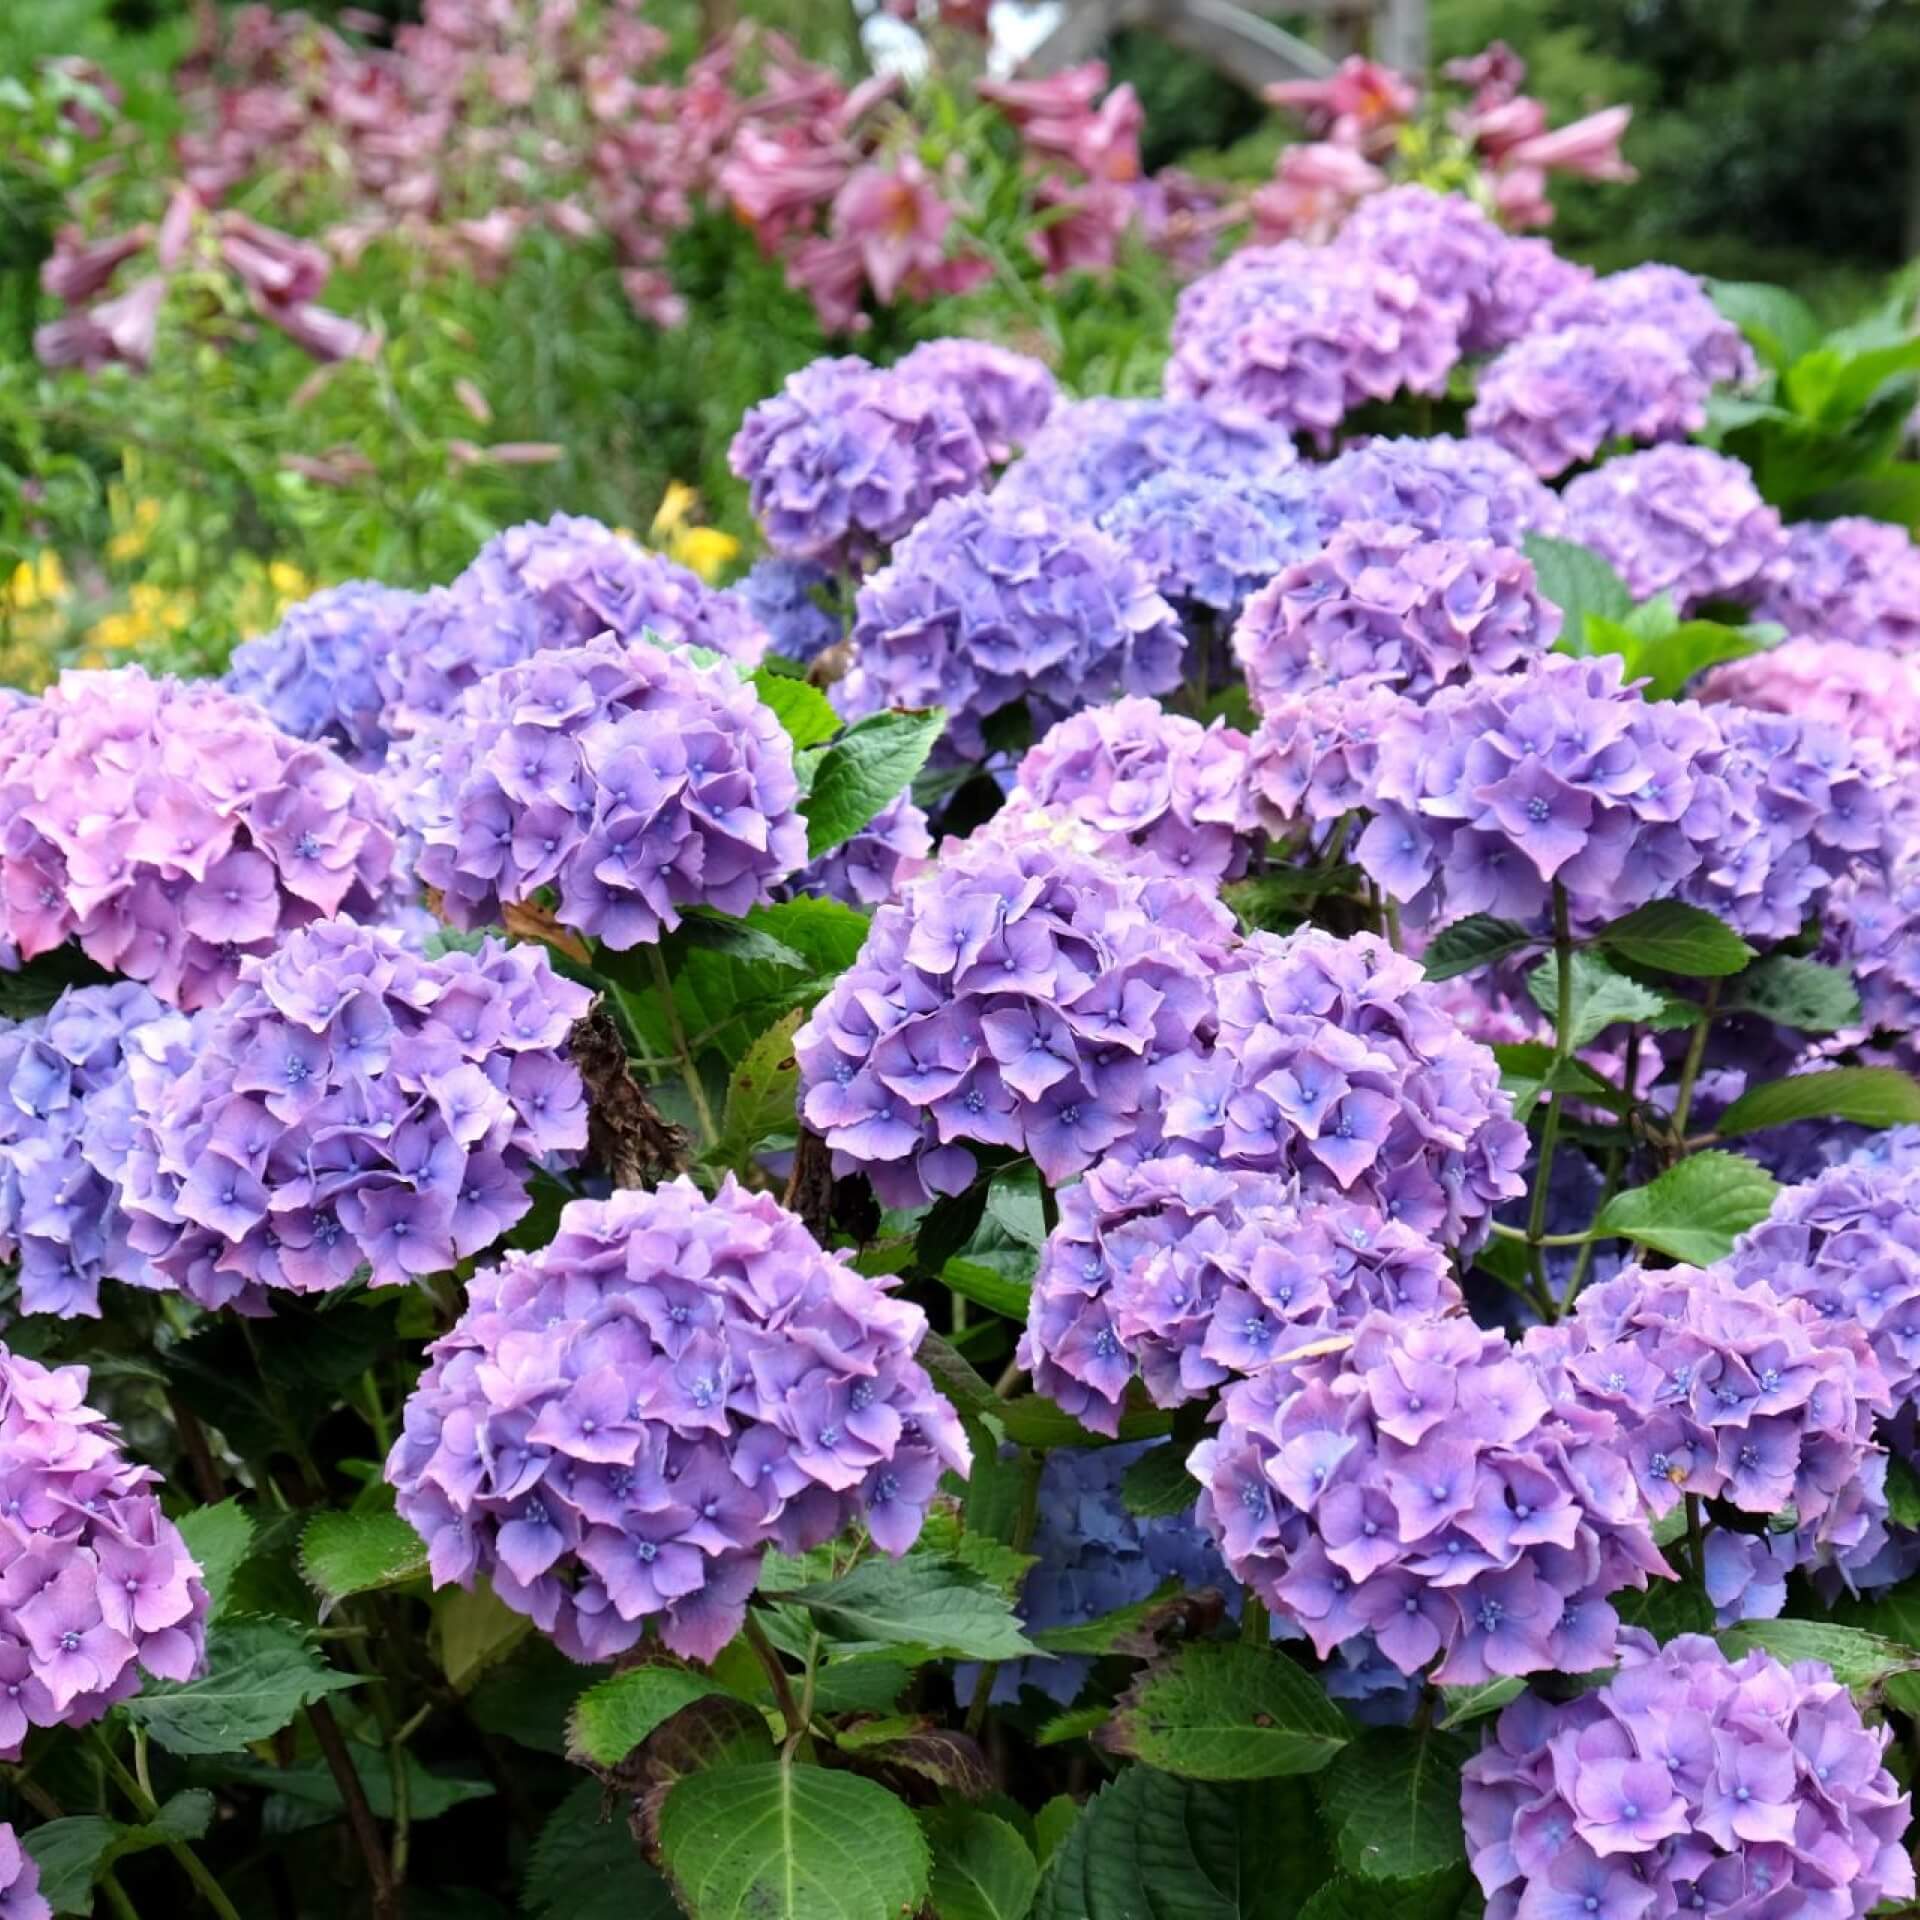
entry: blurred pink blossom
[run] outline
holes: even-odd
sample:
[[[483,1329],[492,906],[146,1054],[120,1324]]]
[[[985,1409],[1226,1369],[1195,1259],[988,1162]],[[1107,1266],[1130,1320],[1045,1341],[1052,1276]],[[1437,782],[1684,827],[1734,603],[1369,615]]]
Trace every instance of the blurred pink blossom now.
[[[981,99],[997,106],[1016,127],[1024,129],[1034,120],[1071,120],[1090,111],[1107,86],[1108,70],[1100,61],[1090,61],[1037,80],[982,80],[976,88]]]
[[[1418,88],[1393,69],[1355,54],[1342,61],[1333,74],[1321,80],[1276,83],[1262,90],[1264,100],[1300,113],[1314,132],[1341,144],[1375,154],[1392,148],[1395,129],[1411,117],[1418,104]]]
[[[142,225],[88,243],[79,227],[63,227],[57,235],[53,253],[43,262],[40,271],[40,286],[48,295],[69,303],[83,303],[105,288],[120,264],[145,248],[152,236],[151,228]]]
[[[1250,203],[1258,243],[1267,244],[1290,238],[1319,242],[1329,239],[1356,202],[1388,185],[1387,176],[1353,147],[1327,142],[1288,146],[1280,155],[1275,178],[1253,193]]]
[[[1495,40],[1476,55],[1450,60],[1442,68],[1443,76],[1459,85],[1473,89],[1478,97],[1477,104],[1491,105],[1514,97],[1525,82],[1527,67],[1525,60],[1503,41]]]
[[[1638,174],[1622,157],[1619,145],[1631,118],[1632,107],[1622,105],[1607,108],[1519,143],[1505,156],[1509,165],[1537,167],[1598,181],[1632,181]]]
[[[1133,218],[1134,202],[1125,188],[1101,181],[1075,182],[1050,174],[1039,181],[1034,192],[1036,211],[1042,216],[1029,236],[1029,245],[1052,279],[1070,271],[1107,272],[1115,263],[1119,244]]]

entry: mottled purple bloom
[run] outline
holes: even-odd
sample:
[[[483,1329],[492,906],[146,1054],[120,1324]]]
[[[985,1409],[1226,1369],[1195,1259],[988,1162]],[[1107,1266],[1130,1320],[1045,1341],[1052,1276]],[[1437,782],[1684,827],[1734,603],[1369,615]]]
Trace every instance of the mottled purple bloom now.
[[[1221,1545],[1231,1571],[1274,1610],[1298,1622],[1322,1656],[1364,1630],[1398,1671],[1452,1685],[1476,1685],[1501,1675],[1592,1671],[1612,1663],[1618,1620],[1606,1596],[1669,1570],[1653,1543],[1632,1479],[1617,1458],[1618,1426],[1606,1412],[1551,1400],[1530,1360],[1469,1320],[1371,1313],[1335,1351],[1234,1381],[1222,1393],[1220,1425],[1191,1454],[1190,1467],[1204,1487],[1197,1515]]]
[[[1523,554],[1488,542],[1425,538],[1411,526],[1363,522],[1339,528],[1321,553],[1288,567],[1250,600],[1234,632],[1234,652],[1245,670],[1256,709],[1266,712],[1297,696],[1331,685],[1354,689],[1381,683],[1418,698],[1444,686],[1522,666],[1551,646],[1561,627],[1560,612],[1537,592],[1533,567]]]
[[[927,1330],[923,1312],[819,1246],[770,1196],[745,1192],[729,1177],[711,1201],[688,1180],[566,1206],[551,1244],[475,1274],[462,1318],[435,1346],[386,1467],[401,1512],[428,1541],[435,1585],[489,1576],[494,1591],[576,1660],[601,1663],[634,1646],[651,1625],[675,1653],[710,1661],[739,1628],[766,1547],[799,1554],[863,1518],[876,1544],[898,1556],[914,1543],[941,1470],[967,1471],[969,1452],[958,1419],[912,1356]]]
[[[1708,383],[1697,371],[1683,347],[1655,326],[1586,325],[1529,335],[1503,350],[1482,372],[1468,422],[1470,432],[1502,445],[1545,479],[1592,459],[1612,441],[1656,442],[1683,438],[1705,426]]]
[[[1569,482],[1564,495],[1567,537],[1600,553],[1618,571],[1636,601],[1670,593],[1680,613],[1714,600],[1751,601],[1786,571],[1786,538],[1777,510],[1763,502],[1744,464],[1700,446],[1663,446],[1617,458]]]
[[[0,1822],[0,1920],[53,1920],[53,1909],[40,1891],[40,1869],[32,1855],[25,1850],[11,1825]]]
[[[770,636],[773,650],[783,658],[804,664],[844,637],[845,621],[820,603],[822,595],[840,593],[836,575],[814,564],[768,555],[756,562],[734,590]]]
[[[390,935],[338,921],[300,932],[269,960],[250,962],[221,1008],[202,1016],[185,1070],[136,1061],[131,1071],[137,1105],[119,1178],[135,1261],[118,1276],[137,1284],[177,1288],[203,1306],[267,1313],[274,1292],[332,1292],[367,1264],[373,1285],[400,1284],[484,1251],[531,1204],[524,1189],[536,1163],[586,1146],[585,1091],[563,1048],[573,1023],[588,1010],[588,992],[554,974],[539,946],[485,944],[423,960]]]
[[[791,740],[774,715],[723,661],[701,665],[689,652],[603,637],[501,670],[469,689],[447,724],[408,743],[389,768],[395,803],[419,838],[418,877],[441,894],[444,914],[456,925],[471,928],[495,924],[504,908],[553,889],[559,922],[619,950],[656,940],[695,905],[743,915],[805,861],[806,828],[799,814]]]
[[[999,498],[1020,504],[1046,506],[1094,521],[1129,493],[1159,475],[1176,473],[1199,479],[1270,481],[1294,468],[1298,459],[1289,435],[1261,418],[1243,413],[1220,413],[1193,402],[1097,396],[1057,407],[1024,456],[1009,468],[996,489]]]
[[[1786,566],[1755,606],[1758,617],[1783,624],[1789,635],[1844,642],[1896,653],[1920,650],[1920,548],[1905,529],[1887,522],[1860,517],[1846,517],[1824,522],[1801,522],[1787,530]]]
[[[990,460],[1003,464],[1041,430],[1061,397],[1053,375],[1044,364],[1030,356],[984,341],[955,337],[932,340],[912,349],[892,369],[898,377],[927,386],[959,403],[976,430]]]
[[[1710,384],[1750,382],[1759,370],[1752,350],[1738,327],[1719,312],[1701,279],[1684,269],[1660,263],[1648,263],[1596,279],[1585,278],[1547,303],[1536,315],[1530,330],[1546,335],[1574,325],[1613,328],[1648,326],[1666,335],[1685,352],[1701,379]]]
[[[789,895],[819,895],[866,910],[896,897],[902,866],[912,872],[933,849],[927,814],[903,791],[863,828],[804,867],[783,889]]]
[[[862,952],[796,1035],[806,1122],[832,1146],[838,1171],[866,1173],[887,1204],[907,1206],[966,1187],[977,1169],[974,1145],[1011,1147],[1031,1153],[1050,1182],[1077,1174],[1138,1125],[1149,1077],[1162,1063],[1187,1056],[1209,1011],[1208,979],[1232,934],[1231,915],[1200,886],[1122,868],[1094,854],[1036,838],[1005,846],[988,838],[945,848],[939,864],[876,914]]]
[[[1455,541],[1490,540],[1500,547],[1520,548],[1527,533],[1560,534],[1564,517],[1559,498],[1515,455],[1489,439],[1426,438],[1374,438],[1349,446],[1316,474],[1317,495],[1324,517],[1334,526],[1362,520],[1410,527],[1428,538]]]
[[[1219,882],[1242,877],[1251,854],[1255,827],[1246,786],[1247,737],[1218,721],[1208,727],[1144,699],[1125,699],[1082,711],[1056,724],[1022,758],[1014,791],[986,830],[997,839],[1017,832],[1030,815],[1044,815],[1096,834],[1102,851],[1135,867]]]
[[[982,723],[1001,709],[1024,701],[1036,732],[1082,707],[1121,694],[1153,694],[1177,685],[1185,643],[1170,605],[1155,589],[1148,570],[1111,537],[1052,508],[1012,504],[999,494],[969,496],[941,504],[902,542],[889,565],[862,584],[856,603],[853,670],[833,690],[840,712],[853,719],[890,707],[944,707],[948,713],[947,750],[962,758],[980,760],[987,752]]]
[[[1228,1170],[1178,1155],[1139,1163],[1104,1161],[1059,1194],[1059,1215],[1036,1274],[1020,1356],[1040,1391],[1097,1431],[1116,1433],[1127,1387],[1137,1376],[1156,1405],[1173,1406],[1204,1396],[1228,1380],[1279,1366],[1333,1334],[1346,1333],[1374,1309],[1412,1316],[1449,1310],[1461,1301],[1446,1257],[1436,1245],[1368,1205],[1301,1188],[1283,1174]],[[1214,1090],[1203,1077],[1191,1097],[1210,1105]]]
[[[1802,636],[1716,667],[1700,682],[1701,698],[1824,723],[1856,738],[1881,742],[1898,762],[1920,763],[1920,649],[1901,654],[1849,640],[1825,640]]]
[[[0,715],[0,936],[28,960],[73,939],[99,965],[147,984],[157,998],[190,1011],[216,1001],[233,984],[243,957],[267,953],[295,928],[340,912],[371,916],[386,889],[394,847],[375,788],[324,746],[301,743],[280,732],[254,703],[211,685],[153,678],[130,666],[112,671],[68,671],[40,701]]]
[[[368,582],[351,582],[322,591],[290,608],[270,632],[244,641],[234,651],[224,683],[231,691],[256,700],[280,729],[294,738],[330,745],[355,767],[373,768],[383,760],[390,740],[385,716],[399,689],[399,651],[420,596]]]
[[[139,1670],[176,1682],[192,1678],[202,1662],[208,1601],[198,1567],[154,1494],[160,1475],[123,1457],[118,1431],[85,1402],[89,1371],[77,1366],[50,1369],[0,1347],[0,1758],[16,1762],[31,1727],[85,1726],[140,1690]]]
[[[1910,844],[1887,866],[1864,864],[1832,885],[1821,910],[1824,937],[1819,957],[1846,970],[1859,992],[1864,1029],[1887,1038],[1911,1064],[1920,1028],[1920,856]]]
[[[1559,257],[1545,240],[1509,235],[1468,198],[1406,183],[1363,198],[1341,227],[1333,244],[1337,250],[1414,278],[1426,300],[1446,313],[1458,331],[1465,354],[1495,351],[1530,331],[1546,303],[1576,292],[1592,278],[1589,270]]]
[[[1556,1705],[1526,1693],[1505,1709],[1463,1771],[1461,1803],[1469,1854],[1492,1920],[1642,1920],[1697,1911],[1747,1920],[1847,1920],[1913,1894],[1915,1873],[1903,1843],[1911,1805],[1882,1761],[1892,1729],[1863,1723],[1860,1710],[1825,1665],[1810,1661],[1788,1667],[1758,1648],[1733,1661],[1706,1635],[1683,1634],[1662,1646],[1640,1629],[1622,1629],[1619,1671],[1605,1686]]]
[[[1258,821],[1275,835],[1286,833],[1302,816],[1316,822],[1331,821],[1370,802],[1378,764],[1378,743],[1396,717],[1413,704],[1389,686],[1376,683],[1352,688],[1329,684],[1274,702],[1251,738],[1247,777]]]
[[[788,379],[780,393],[749,410],[728,454],[733,472],[748,484],[751,506],[770,547],[783,556],[857,574],[922,520],[937,501],[979,489],[990,470],[988,452],[960,394],[849,357],[817,360]]]

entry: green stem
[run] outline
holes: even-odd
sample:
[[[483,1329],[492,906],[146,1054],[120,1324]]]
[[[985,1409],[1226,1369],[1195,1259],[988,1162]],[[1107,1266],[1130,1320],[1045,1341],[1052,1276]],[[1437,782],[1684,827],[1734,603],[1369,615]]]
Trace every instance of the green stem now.
[[[1717,1008],[1720,986],[1718,978],[1706,981],[1701,1017],[1693,1031],[1683,1065],[1677,1093],[1671,1130],[1675,1139],[1684,1145],[1687,1121],[1710,1027]]]
[[[1562,1094],[1550,1092],[1547,1114],[1541,1131],[1528,1224],[1529,1264],[1537,1299],[1549,1321],[1557,1318],[1541,1250],[1546,1243],[1545,1228],[1551,1172],[1561,1124]],[[1572,1004],[1572,945],[1568,901],[1564,887],[1555,882],[1553,894],[1555,936],[1554,941],[1557,986],[1553,1062],[1555,1074],[1571,1055],[1570,1032]]]
[[[1496,1221],[1489,1224],[1496,1237],[1528,1246],[1553,1247],[1576,1247],[1589,1245],[1597,1236],[1590,1230],[1576,1233],[1542,1234],[1536,1238],[1526,1230]]]
[[[216,1879],[186,1842],[169,1838],[163,1843],[220,1920],[241,1920],[241,1916]],[[159,1816],[159,1806],[119,1757],[102,1728],[93,1729],[94,1742],[108,1774],[144,1822],[150,1824]]]
[[[802,1732],[811,1724],[816,1692],[817,1670],[824,1643],[818,1631],[811,1634],[804,1668],[802,1689],[799,1699],[798,1710]],[[801,1732],[790,1733],[782,1754],[783,1760],[790,1760],[801,1739]]]
[[[703,1133],[702,1145],[710,1148],[719,1137],[714,1117],[689,1046],[661,949],[655,944],[647,949],[653,975],[673,1045],[678,1066]]]
[[[778,1651],[767,1637],[764,1629],[750,1610],[743,1631],[749,1645],[759,1659],[770,1680],[791,1744],[796,1744],[807,1728],[790,1680]]]
[[[110,1868],[101,1873],[97,1882],[117,1920],[139,1920],[137,1909]]]
[[[1027,1453],[1024,1463],[1025,1468],[1021,1504],[1016,1515],[1010,1545],[1016,1554],[1026,1554],[1036,1528],[1041,1461],[1037,1454]],[[1000,1666],[998,1661],[981,1665],[965,1723],[965,1732],[978,1739],[985,1724],[991,1694]]]
[[[1694,1576],[1704,1585],[1705,1574],[1704,1561],[1704,1532],[1701,1515],[1699,1496],[1689,1493],[1686,1498],[1687,1527],[1690,1559]]]
[[[1270,1638],[1270,1617],[1265,1603],[1249,1590],[1243,1592],[1240,1626],[1241,1640],[1247,1644],[1264,1647]]]
[[[1569,1281],[1564,1306],[1571,1308],[1586,1280],[1599,1236],[1590,1233],[1583,1237]],[[1603,1184],[1596,1210],[1596,1217],[1603,1211],[1617,1190],[1623,1167],[1623,1153],[1616,1147],[1609,1152],[1605,1164]]]

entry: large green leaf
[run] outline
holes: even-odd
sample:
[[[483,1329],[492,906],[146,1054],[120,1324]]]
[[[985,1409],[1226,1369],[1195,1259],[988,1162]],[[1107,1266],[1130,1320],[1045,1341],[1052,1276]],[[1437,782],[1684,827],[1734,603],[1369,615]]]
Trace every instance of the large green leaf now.
[[[1594,938],[1629,963],[1691,977],[1716,977],[1739,973],[1754,958],[1754,949],[1731,928],[1710,912],[1675,901],[1654,901],[1604,926]]]
[[[1386,1883],[1338,1875],[1317,1891],[1302,1910],[1298,1920],[1453,1920],[1462,1913],[1461,1900],[1469,1881],[1464,1866],[1414,1878]]]
[[[1034,1920],[1297,1920],[1307,1899],[1331,1868],[1307,1784],[1299,1779],[1275,1779],[1227,1786],[1183,1780],[1148,1767],[1129,1767],[1091,1799],[1050,1853],[1034,1907]]]
[[[300,1565],[304,1577],[330,1607],[348,1596],[394,1585],[426,1574],[429,1549],[413,1527],[388,1505],[368,1511],[321,1511],[308,1521],[300,1539]]]
[[[1715,1622],[1713,1604],[1702,1587],[1693,1581],[1653,1578],[1644,1590],[1626,1589],[1609,1597],[1623,1625],[1641,1628],[1663,1643],[1681,1634],[1712,1632]]]
[[[1633,611],[1632,595],[1619,575],[1601,555],[1577,543],[1538,534],[1528,534],[1522,545],[1534,566],[1540,595],[1561,610],[1566,624],[1560,644],[1563,651],[1581,655],[1588,651],[1583,638],[1588,615],[1619,621]]]
[[[945,728],[945,712],[937,708],[907,712],[879,712],[856,722],[819,757],[806,806],[809,854],[817,857],[857,833],[913,782]]]
[[[201,1578],[209,1597],[209,1618],[217,1618],[225,1605],[230,1583],[251,1549],[255,1531],[252,1515],[231,1498],[211,1506],[197,1507],[183,1513],[178,1523],[182,1538],[201,1571]]]
[[[796,1006],[760,1034],[735,1066],[729,1080],[719,1138],[704,1157],[711,1164],[745,1174],[761,1146],[771,1138],[794,1135],[798,1127],[799,1072],[793,1049],[794,1035],[806,1016],[806,1009]]]
[[[917,1910],[929,1886],[929,1849],[911,1812],[885,1788],[854,1774],[776,1761],[693,1773],[673,1786],[660,1812],[659,1841],[661,1860],[692,1920],[899,1920]]]
[[[1477,913],[1447,926],[1429,943],[1422,960],[1427,979],[1438,982],[1473,972],[1539,944],[1541,937],[1520,924]]]
[[[1040,1873],[1030,1846],[1012,1825],[995,1815],[973,1808],[950,1806],[925,1810],[920,1817],[931,1851],[930,1898],[936,1920],[1024,1920],[1032,1904]]]
[[[1083,1426],[1054,1402],[1038,1394],[1027,1394],[1001,1403],[995,1411],[1010,1441],[1043,1450],[1058,1446],[1105,1446],[1113,1443],[1109,1437]],[[1124,1442],[1171,1433],[1174,1422],[1172,1412],[1146,1407],[1122,1413],[1117,1439]]]
[[[1830,1668],[1836,1680],[1850,1689],[1866,1693],[1893,1674],[1920,1669],[1920,1649],[1854,1626],[1798,1619],[1745,1622],[1719,1634],[1721,1647],[1734,1657],[1758,1646],[1786,1664],[1814,1660]]]
[[[239,1619],[216,1623],[208,1632],[206,1675],[185,1683],[151,1679],[121,1710],[170,1751],[186,1755],[230,1753],[280,1731],[307,1704],[360,1683],[357,1678],[328,1667],[295,1626],[279,1621]]]
[[[1181,1648],[1142,1671],[1122,1697],[1103,1740],[1112,1750],[1132,1755],[1167,1772],[1202,1780],[1243,1780],[1316,1772],[1328,1765],[1350,1739],[1351,1727],[1317,1681],[1277,1649],[1230,1642],[1198,1642]]]
[[[824,694],[806,680],[760,668],[750,677],[754,693],[771,709],[789,735],[796,752],[829,741],[840,729],[840,718]]]
[[[1896,1068],[1845,1066],[1791,1076],[1749,1089],[1720,1116],[1716,1129],[1724,1138],[1807,1119],[1824,1118],[1844,1120],[1870,1127],[1885,1127],[1920,1122],[1920,1082]]]
[[[150,1823],[128,1825],[90,1814],[46,1821],[21,1833],[21,1842],[40,1870],[40,1893],[56,1914],[90,1915],[95,1912],[93,1889],[100,1876],[120,1858],[157,1847],[199,1839],[208,1831],[215,1808],[214,1795],[199,1787],[171,1796]]]
[[[1129,1512],[1144,1518],[1177,1516],[1191,1512],[1201,1490],[1188,1465],[1189,1447],[1178,1439],[1149,1449],[1127,1467],[1121,1481],[1122,1500]]]
[[[1011,1605],[992,1583],[967,1566],[915,1553],[899,1560],[867,1559],[838,1581],[805,1587],[786,1597],[808,1610],[845,1655],[907,1646],[922,1650],[922,1657],[999,1661],[1035,1653]]]
[[[1665,1002],[1660,994],[1614,969],[1600,954],[1578,950],[1570,956],[1568,1033],[1564,1044],[1571,1050],[1587,1045],[1607,1027],[1620,1022],[1639,1022],[1659,1019]],[[1551,1020],[1557,1017],[1559,985],[1557,957],[1549,956],[1528,974],[1526,984],[1531,998]]]
[[[1524,1680],[1502,1676],[1479,1684],[1441,1689],[1441,1714],[1437,1724],[1444,1730],[1452,1730],[1486,1716],[1497,1713],[1525,1690]]]
[[[1861,1023],[1861,1003],[1850,976],[1842,969],[1793,955],[1770,955],[1753,964],[1730,983],[1720,1002],[1725,1012],[1752,1012],[1777,1023],[1810,1033],[1829,1034]]]
[[[1707,1150],[1680,1161],[1648,1185],[1614,1195],[1595,1221],[1596,1230],[1655,1248],[1681,1261],[1704,1266],[1727,1256],[1738,1236],[1766,1217],[1780,1188],[1772,1176],[1752,1161],[1733,1153]]]
[[[1764,362],[1776,371],[1782,371],[1818,344],[1822,330],[1818,318],[1802,299],[1785,288],[1764,283],[1710,280],[1707,287],[1717,309],[1744,333]]]
[[[667,1719],[695,1701],[727,1691],[710,1676],[692,1668],[652,1665],[627,1669],[593,1685],[576,1701],[569,1719],[569,1744],[575,1756],[608,1767],[615,1766]]]
[[[1072,1624],[1035,1629],[1032,1634],[1034,1644],[1051,1654],[1099,1656],[1120,1652],[1146,1657],[1155,1651],[1152,1629],[1184,1604],[1179,1583],[1169,1580],[1141,1601]]]
[[[1346,1747],[1320,1782],[1322,1801],[1341,1868],[1368,1880],[1402,1880],[1445,1871],[1465,1860],[1460,1808],[1460,1769],[1473,1748],[1456,1736],[1430,1727],[1375,1729]]]
[[[605,1805],[606,1797],[597,1781],[588,1780],[575,1787],[543,1825],[531,1851],[522,1892],[525,1920],[685,1920],[663,1878],[642,1858],[622,1809]]]

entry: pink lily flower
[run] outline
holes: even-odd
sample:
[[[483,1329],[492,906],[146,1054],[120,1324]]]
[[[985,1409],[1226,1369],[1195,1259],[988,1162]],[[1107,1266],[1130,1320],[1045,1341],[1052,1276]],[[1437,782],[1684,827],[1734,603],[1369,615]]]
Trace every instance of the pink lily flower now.
[[[1620,144],[1633,110],[1623,105],[1611,107],[1517,144],[1507,156],[1511,164],[1567,173],[1582,178],[1605,181],[1632,181],[1638,175],[1620,154]]]

